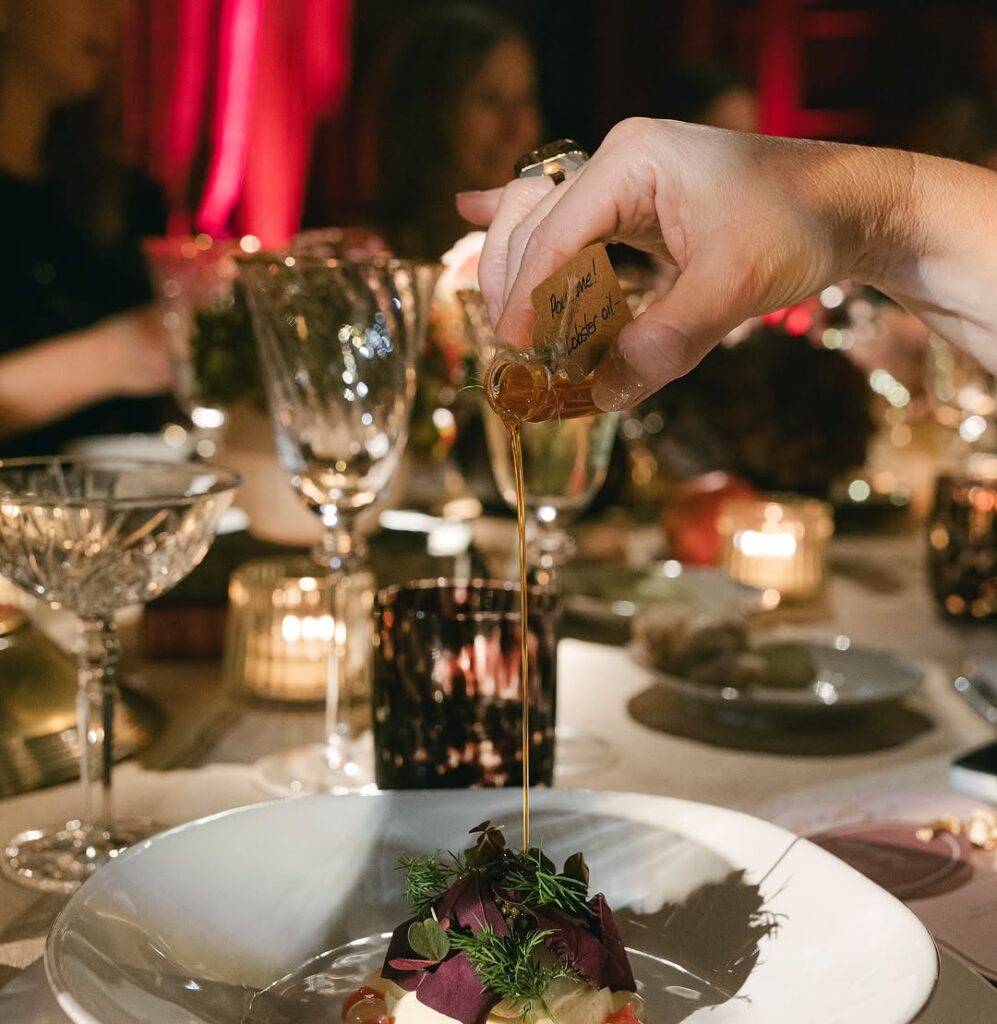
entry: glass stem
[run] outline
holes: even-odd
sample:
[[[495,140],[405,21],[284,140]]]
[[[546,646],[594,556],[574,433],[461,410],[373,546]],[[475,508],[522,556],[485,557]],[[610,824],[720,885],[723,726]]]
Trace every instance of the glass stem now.
[[[330,767],[335,770],[343,767],[350,760],[349,741],[355,731],[351,728],[349,713],[358,701],[369,695],[369,684],[363,678],[352,678],[358,674],[358,667],[350,657],[350,652],[358,649],[358,643],[364,643],[369,654],[367,670],[372,666],[372,621],[369,608],[367,616],[371,621],[366,639],[356,634],[365,621],[357,602],[361,601],[368,575],[364,567],[365,547],[361,538],[355,536],[350,522],[337,515],[328,515],[323,518],[326,527],[321,544],[313,550],[313,557],[337,578],[331,591],[333,630],[329,661],[325,720],[326,754]]]
[[[558,590],[560,585],[560,570],[573,558],[576,548],[574,540],[565,530],[560,518],[550,512],[536,517],[538,529],[528,547],[531,581],[536,585],[548,590]]]
[[[93,828],[99,831],[113,831],[114,813],[112,798],[113,730],[117,692],[116,671],[120,653],[120,646],[114,625],[110,617],[85,618],[82,622],[82,640],[79,657],[79,683],[77,701],[77,722],[81,753],[81,781],[83,792],[82,825],[86,828]]]

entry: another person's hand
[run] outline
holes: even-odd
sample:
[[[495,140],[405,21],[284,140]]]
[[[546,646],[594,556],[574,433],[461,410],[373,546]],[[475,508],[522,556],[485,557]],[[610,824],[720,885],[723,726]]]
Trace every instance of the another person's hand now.
[[[102,340],[109,362],[107,367],[108,375],[106,382],[108,393],[132,396],[145,396],[158,394],[169,390],[172,382],[168,337],[162,323],[162,314],[153,307],[144,307],[106,319],[94,328]]]
[[[155,395],[171,388],[171,371],[167,337],[160,314],[150,306],[104,319],[92,327],[50,338],[0,357],[0,437],[15,435],[55,421],[92,404],[116,397]]]
[[[462,216],[478,225],[490,225],[478,276],[500,338],[528,345],[533,318],[529,295],[534,287],[584,246],[598,240],[625,242],[675,263],[681,272],[673,289],[624,330],[596,371],[595,400],[606,409],[627,408],[694,366],[718,340],[746,319],[810,296],[827,284],[848,276],[876,284],[920,313],[962,333],[969,348],[997,332],[997,314],[992,301],[963,285],[946,288],[931,276],[954,279],[965,270],[965,256],[940,234],[952,225],[945,212],[946,193],[963,185],[982,200],[980,210],[997,207],[994,177],[959,164],[901,152],[736,133],[673,122],[632,119],[615,126],[589,162],[560,185],[538,178],[513,181],[502,190],[458,196]],[[994,236],[992,225],[961,241],[964,249]],[[995,267],[992,257],[976,262],[975,273],[985,278]]]

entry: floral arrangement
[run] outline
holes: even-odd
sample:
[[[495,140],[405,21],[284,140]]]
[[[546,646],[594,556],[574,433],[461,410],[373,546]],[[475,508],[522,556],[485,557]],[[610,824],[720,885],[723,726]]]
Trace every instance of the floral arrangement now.
[[[430,318],[417,372],[417,388],[410,429],[409,448],[423,458],[443,458],[451,448],[461,427],[477,407],[466,386],[473,376],[474,354],[471,350],[458,294],[461,290],[477,287],[477,267],[484,238],[484,232],[473,232],[460,240],[442,257],[443,269],[430,311]]]
[[[247,401],[261,410],[265,408],[265,399],[249,310],[242,290],[236,281],[233,285],[230,301],[194,309],[191,320],[190,355],[200,401],[207,405],[225,408],[238,401]]]
[[[663,425],[655,444],[660,460],[684,477],[721,469],[735,474],[757,488],[825,496],[834,482],[865,462],[867,448],[876,428],[873,412],[873,394],[864,373],[844,353],[823,345],[821,322],[815,300],[748,325],[739,340],[716,347],[691,373],[667,386],[642,406],[641,413],[657,412]]]

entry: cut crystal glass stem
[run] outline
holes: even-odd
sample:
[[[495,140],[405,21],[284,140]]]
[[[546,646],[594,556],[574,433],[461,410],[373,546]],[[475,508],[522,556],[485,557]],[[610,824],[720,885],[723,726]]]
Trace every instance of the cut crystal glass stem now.
[[[346,573],[362,568],[367,559],[367,547],[364,538],[356,532],[352,518],[338,513],[324,510],[322,518],[324,528],[321,542],[312,549],[312,557],[324,569]]]
[[[576,551],[576,544],[573,537],[567,532],[565,519],[557,514],[553,506],[541,505],[536,510],[535,518],[538,528],[528,543],[528,562],[533,569],[553,571],[563,567],[574,558]]]
[[[77,719],[81,748],[81,769],[80,776],[83,793],[82,826],[113,833],[115,819],[112,788],[113,756],[113,729],[117,689],[116,674],[120,653],[120,645],[113,622],[108,616],[82,619],[79,658],[79,685],[77,701]]]
[[[372,646],[373,632],[370,603],[374,586],[373,577],[365,566],[367,552],[364,538],[355,530],[354,517],[336,513],[322,515],[325,528],[321,542],[312,552],[313,558],[335,578],[330,596],[333,627],[329,659],[325,721],[326,759],[331,770],[350,774],[354,754],[351,744],[368,725],[356,722],[357,712],[368,707],[373,653]]]
[[[340,702],[349,685],[349,669],[347,644],[348,614],[347,610],[349,583],[348,577],[344,575],[336,583],[332,591],[332,600],[334,627],[329,664],[325,723],[326,755],[329,766],[332,770],[343,770],[348,759],[348,726],[340,714]]]

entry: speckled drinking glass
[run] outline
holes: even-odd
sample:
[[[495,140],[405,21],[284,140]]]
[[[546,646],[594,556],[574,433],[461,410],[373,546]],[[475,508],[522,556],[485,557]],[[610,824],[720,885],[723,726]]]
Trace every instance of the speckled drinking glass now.
[[[956,469],[940,476],[937,482],[933,512],[928,525],[928,565],[930,582],[937,602],[947,617],[971,621],[992,622],[997,618],[997,454],[975,453]]]
[[[373,698],[376,782],[383,789],[473,788],[522,785],[521,623],[518,586],[509,582],[428,580],[387,588],[377,596]],[[551,592],[534,587],[529,593],[530,772],[533,784],[551,785],[553,779],[556,690],[556,636],[557,598]]]

